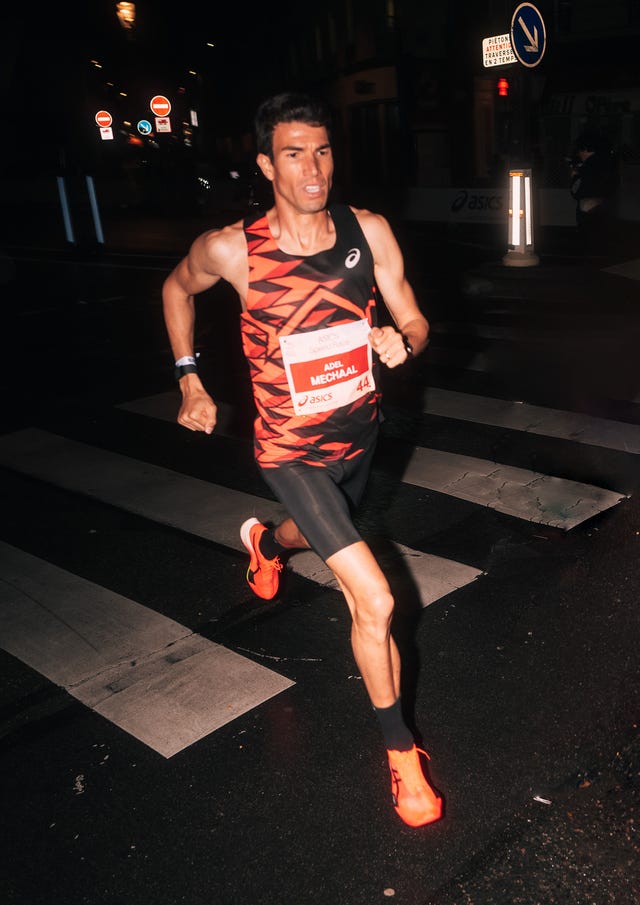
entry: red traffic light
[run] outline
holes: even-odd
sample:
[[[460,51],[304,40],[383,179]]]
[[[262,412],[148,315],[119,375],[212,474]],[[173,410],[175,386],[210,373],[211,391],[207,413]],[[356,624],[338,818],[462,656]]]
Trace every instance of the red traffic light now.
[[[498,79],[497,86],[498,92],[498,96],[503,97],[507,97],[509,92],[509,84],[507,79],[503,77]]]

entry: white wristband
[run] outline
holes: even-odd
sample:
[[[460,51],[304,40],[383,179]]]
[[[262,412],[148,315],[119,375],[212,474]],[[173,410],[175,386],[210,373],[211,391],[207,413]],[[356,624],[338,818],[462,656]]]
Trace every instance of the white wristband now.
[[[196,365],[196,358],[193,356],[183,356],[175,362],[175,367],[179,367],[187,365]]]

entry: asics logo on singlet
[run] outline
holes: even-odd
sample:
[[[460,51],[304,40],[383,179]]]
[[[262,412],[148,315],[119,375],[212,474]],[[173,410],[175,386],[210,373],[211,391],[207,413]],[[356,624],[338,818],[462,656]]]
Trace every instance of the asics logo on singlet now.
[[[357,265],[359,261],[361,256],[361,251],[357,248],[353,248],[349,250],[349,251],[345,260],[345,265],[348,269],[352,269]]]

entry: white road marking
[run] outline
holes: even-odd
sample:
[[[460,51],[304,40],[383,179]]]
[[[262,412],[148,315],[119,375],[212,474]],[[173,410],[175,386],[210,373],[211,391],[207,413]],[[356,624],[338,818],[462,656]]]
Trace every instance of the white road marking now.
[[[78,492],[145,517],[244,552],[239,536],[239,526],[248,517],[255,516],[264,521],[279,521],[285,512],[279,503],[180,474],[171,470],[59,436],[39,429],[30,428],[0,437],[0,464],[72,491]],[[412,576],[423,606],[475,579],[483,573],[475,568],[397,545],[397,566],[406,568]],[[314,552],[292,556],[289,566],[293,572],[323,585],[333,586],[334,576]]]
[[[491,398],[436,388],[427,388],[423,396],[423,412],[470,422],[507,428],[540,435],[565,439],[578,443],[613,449],[634,454],[640,453],[640,425],[517,402]]]
[[[590,485],[484,460],[436,450],[416,448],[401,479],[405,482],[470,501],[522,519],[569,530],[595,514],[620,502],[626,495]],[[635,453],[640,450],[640,426],[569,413],[442,390],[428,389],[423,396],[423,410],[429,413],[556,436],[571,435],[565,438]],[[174,422],[177,411],[177,396],[170,392],[120,406],[135,412]],[[220,412],[222,434],[231,418],[231,408],[222,406]]]
[[[601,488],[480,459],[429,449],[418,448],[414,450],[402,476],[405,482],[450,495],[529,521],[569,530],[594,515],[619,503],[625,496]]]
[[[605,272],[610,273],[630,279],[640,281],[640,258],[638,259],[634,259],[615,265],[610,266],[602,269]]]
[[[74,697],[167,758],[296,683],[193,632],[182,625],[124,597],[0,541],[0,632],[4,649],[69,692]]]

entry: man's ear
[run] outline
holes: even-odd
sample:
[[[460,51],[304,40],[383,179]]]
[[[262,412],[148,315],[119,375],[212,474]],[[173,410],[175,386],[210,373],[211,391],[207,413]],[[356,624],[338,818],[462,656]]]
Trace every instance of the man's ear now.
[[[269,181],[273,181],[273,164],[268,155],[261,153],[257,155],[256,161],[263,174]]]

